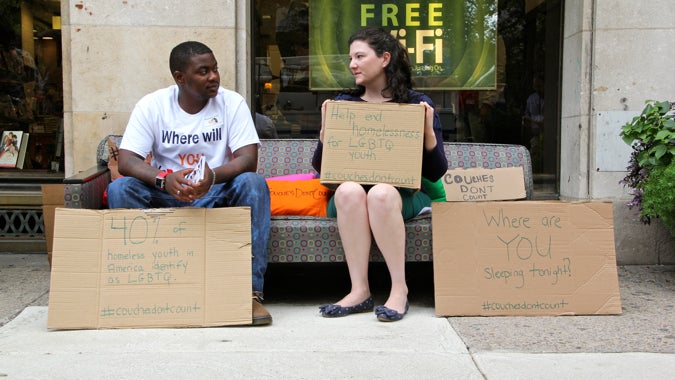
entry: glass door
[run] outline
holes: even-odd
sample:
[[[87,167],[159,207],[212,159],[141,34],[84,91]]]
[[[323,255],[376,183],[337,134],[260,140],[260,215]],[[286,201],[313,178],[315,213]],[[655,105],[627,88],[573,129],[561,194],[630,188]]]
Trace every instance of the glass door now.
[[[9,2],[5,1],[0,4],[0,85],[0,128],[5,136],[20,134],[27,144],[20,144],[16,149],[22,152],[17,158],[15,166],[3,164],[0,170],[0,178],[8,178],[13,182],[29,181],[34,182],[49,181],[53,176],[57,180],[63,178],[63,103],[60,1],[37,1]]]

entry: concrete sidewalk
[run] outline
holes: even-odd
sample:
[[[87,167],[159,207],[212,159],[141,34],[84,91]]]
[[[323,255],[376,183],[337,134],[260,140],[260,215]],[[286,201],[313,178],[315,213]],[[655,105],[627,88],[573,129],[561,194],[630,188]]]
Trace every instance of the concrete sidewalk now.
[[[417,264],[408,266],[411,310],[401,322],[380,324],[370,312],[333,320],[322,318],[318,312],[318,304],[333,302],[343,295],[348,285],[344,265],[271,265],[268,271],[266,303],[274,318],[274,325],[263,327],[241,327],[166,329],[51,331],[46,328],[49,281],[49,269],[44,254],[0,254],[0,347],[0,377],[11,379],[116,379],[136,378],[157,379],[265,378],[434,379],[667,379],[675,374],[675,267],[633,266],[618,267],[624,314],[617,316],[532,317],[488,317],[439,318],[434,315],[432,265]],[[387,286],[385,269],[375,264],[371,274],[376,303],[385,301]]]

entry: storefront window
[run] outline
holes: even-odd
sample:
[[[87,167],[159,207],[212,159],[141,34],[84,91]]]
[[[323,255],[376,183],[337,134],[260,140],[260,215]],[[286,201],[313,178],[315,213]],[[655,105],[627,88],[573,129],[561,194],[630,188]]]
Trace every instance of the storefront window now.
[[[494,3],[496,20],[494,86],[488,89],[423,89],[434,100],[443,122],[445,141],[505,143],[523,144],[529,148],[532,155],[536,186],[541,197],[555,197],[558,171],[559,105],[558,98],[562,20],[561,0],[501,0]],[[311,86],[310,23],[318,21],[310,19],[310,2],[295,0],[255,0],[253,4],[254,12],[253,45],[255,60],[253,76],[257,125],[261,137],[297,138],[315,138],[320,128],[320,106],[323,100],[334,97],[339,90],[317,90]],[[473,13],[482,2],[467,0],[462,4],[453,1],[433,2],[443,7],[464,7]],[[352,6],[351,1],[334,1],[335,6]],[[452,33],[470,34],[454,28]],[[464,44],[470,37],[464,36]]]
[[[60,1],[4,1],[0,3],[0,51],[0,128],[4,137],[2,143],[4,147],[0,151],[0,174],[13,180],[26,176],[32,176],[39,183],[41,178],[62,176],[63,166],[63,129],[62,125],[63,109],[61,34],[60,27]],[[10,140],[18,135],[26,141],[25,148],[20,143],[14,147]]]

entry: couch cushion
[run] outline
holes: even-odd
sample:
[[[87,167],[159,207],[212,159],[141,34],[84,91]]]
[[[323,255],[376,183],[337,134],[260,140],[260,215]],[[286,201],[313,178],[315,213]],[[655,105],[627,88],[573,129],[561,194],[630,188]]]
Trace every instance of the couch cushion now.
[[[279,217],[272,217],[268,250],[268,260],[272,263],[323,262],[345,262],[344,252],[337,228],[336,220],[332,218],[297,216],[281,216]],[[406,262],[427,262],[433,259],[432,251],[431,214],[424,214],[411,219],[405,222],[406,246],[405,250]],[[372,244],[370,254],[370,261],[379,262],[385,261],[375,244]]]
[[[308,173],[319,174],[312,167],[311,162],[314,150],[316,149],[317,139],[262,139],[258,155],[258,167],[257,172],[265,178],[277,176],[282,176],[303,173]]]

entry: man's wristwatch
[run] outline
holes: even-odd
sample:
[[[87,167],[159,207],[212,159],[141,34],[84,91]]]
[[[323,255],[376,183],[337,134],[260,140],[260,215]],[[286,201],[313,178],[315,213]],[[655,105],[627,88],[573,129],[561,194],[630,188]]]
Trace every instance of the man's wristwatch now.
[[[160,190],[165,191],[166,183],[166,177],[169,173],[173,173],[171,169],[168,169],[161,172],[156,176],[155,181],[155,187]]]

